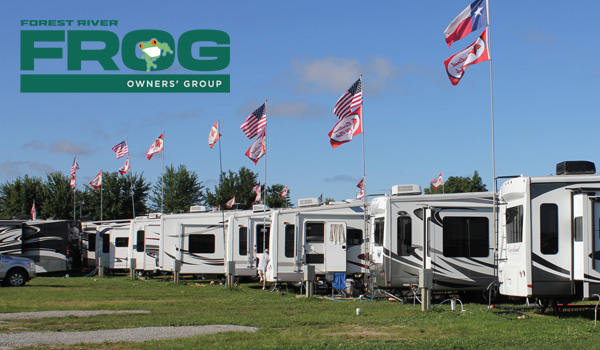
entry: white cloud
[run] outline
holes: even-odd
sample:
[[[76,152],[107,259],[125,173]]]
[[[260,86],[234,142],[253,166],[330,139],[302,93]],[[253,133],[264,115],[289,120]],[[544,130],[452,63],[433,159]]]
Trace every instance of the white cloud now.
[[[52,153],[63,153],[71,155],[77,154],[81,155],[94,153],[86,146],[81,144],[76,144],[66,140],[61,140],[53,143],[44,144],[44,143],[37,141],[33,141],[25,145],[24,148],[30,148],[50,151]]]

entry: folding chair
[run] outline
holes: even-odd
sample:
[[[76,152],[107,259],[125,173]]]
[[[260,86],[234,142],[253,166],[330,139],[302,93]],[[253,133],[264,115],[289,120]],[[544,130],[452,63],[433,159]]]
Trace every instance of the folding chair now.
[[[346,287],[346,274],[343,272],[334,272],[333,274],[332,291],[332,297],[336,296],[340,296],[345,297],[346,295],[345,291]]]

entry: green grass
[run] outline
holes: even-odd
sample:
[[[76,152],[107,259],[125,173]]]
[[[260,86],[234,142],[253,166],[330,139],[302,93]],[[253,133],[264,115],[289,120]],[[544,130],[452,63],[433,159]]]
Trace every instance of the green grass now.
[[[136,327],[229,324],[258,327],[259,331],[253,334],[241,333],[226,333],[188,338],[137,343],[99,344],[83,344],[79,346],[59,346],[55,349],[188,349],[192,348],[233,349],[391,349],[403,348],[418,349],[525,349],[597,348],[600,327],[594,327],[593,313],[566,313],[564,318],[556,318],[550,311],[543,315],[532,311],[520,313],[499,310],[487,311],[486,305],[465,304],[466,312],[452,311],[447,303],[422,313],[419,306],[382,300],[366,301],[334,301],[317,298],[297,298],[293,292],[269,293],[257,288],[258,284],[244,284],[234,291],[222,286],[194,281],[184,282],[177,285],[157,279],[130,281],[126,277],[60,278],[37,277],[22,288],[0,288],[0,313],[57,310],[150,310],[151,314],[125,314],[5,321],[0,321],[0,334],[30,331],[77,331]],[[354,315],[357,307],[363,309],[360,316]]]

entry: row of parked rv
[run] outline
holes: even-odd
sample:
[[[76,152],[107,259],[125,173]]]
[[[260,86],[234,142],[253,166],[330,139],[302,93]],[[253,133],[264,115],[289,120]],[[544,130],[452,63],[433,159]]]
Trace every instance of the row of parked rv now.
[[[146,273],[178,271],[182,274],[223,275],[228,271],[239,277],[256,275],[256,254],[269,250],[271,261],[267,269],[267,280],[272,283],[300,283],[311,265],[321,282],[328,285],[341,274],[347,278],[347,286],[356,290],[373,287],[403,291],[420,284],[434,291],[483,291],[494,285],[502,295],[518,297],[536,297],[589,298],[600,291],[600,175],[595,175],[595,164],[588,162],[564,162],[557,165],[557,176],[509,178],[500,188],[496,196],[492,192],[423,195],[418,185],[393,186],[391,194],[375,198],[368,202],[353,201],[323,205],[315,199],[299,200],[298,208],[274,209],[259,206],[243,211],[208,212],[201,206],[191,213],[147,216],[119,222],[83,223],[82,265],[102,265],[111,269],[135,269]],[[19,249],[4,229],[0,238],[0,253],[18,254]],[[22,254],[34,246],[22,239]],[[35,222],[21,225],[35,228]],[[63,253],[55,250],[51,255],[58,256]],[[14,247],[7,253],[5,246]]]

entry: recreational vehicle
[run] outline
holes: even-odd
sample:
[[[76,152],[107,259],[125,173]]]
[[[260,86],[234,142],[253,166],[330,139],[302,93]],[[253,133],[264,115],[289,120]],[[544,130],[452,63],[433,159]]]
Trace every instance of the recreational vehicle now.
[[[0,225],[0,253],[9,256],[19,256],[31,259],[35,262],[36,273],[47,273],[72,270],[81,268],[81,226],[79,222],[67,220],[1,220]]]
[[[225,251],[227,262],[234,265],[234,275],[239,276],[257,276],[256,259],[255,253],[262,253],[269,248],[269,243],[271,215],[272,211],[268,206],[262,205],[254,205],[252,210],[237,211],[233,212],[228,218],[227,244]]]
[[[152,274],[159,269],[159,253],[161,229],[161,225],[160,214],[149,214],[149,215],[138,217],[131,221],[129,235],[129,250],[128,255],[130,259],[135,259],[135,266],[133,266],[136,270],[142,273]]]
[[[282,209],[273,212],[271,222],[270,249],[271,266],[267,271],[267,280],[271,282],[298,282],[303,280],[305,265],[313,265],[316,275],[321,280],[333,281],[335,273],[342,274],[342,284],[347,278],[357,283],[357,287],[362,288],[362,283],[368,266],[365,257],[364,233],[367,226],[365,219],[364,202],[358,201],[337,203],[322,205],[317,198],[298,200],[298,208]]]
[[[500,208],[500,230],[498,272],[501,294],[518,297],[537,297],[543,299],[562,298],[590,298],[595,294],[600,294],[600,175],[595,175],[595,165],[590,162],[577,161],[558,163],[556,176],[528,177],[520,176],[506,181],[499,190]]]
[[[493,218],[493,194],[489,192],[423,195],[419,185],[397,185],[392,187],[392,195],[375,198],[371,202],[369,209],[371,224],[370,251],[371,265],[371,281],[376,287],[402,290],[424,283],[426,287],[433,291],[468,291],[485,290],[495,279],[495,260]]]
[[[129,241],[131,220],[118,220],[120,221],[105,222],[97,227],[96,240],[96,256],[97,266],[101,265],[105,268],[113,270],[122,270],[129,269]]]

